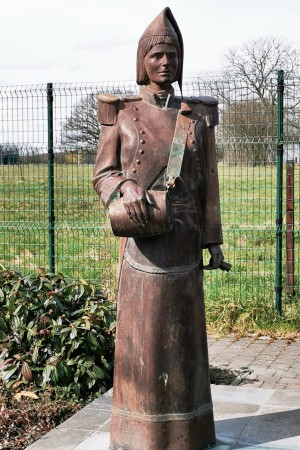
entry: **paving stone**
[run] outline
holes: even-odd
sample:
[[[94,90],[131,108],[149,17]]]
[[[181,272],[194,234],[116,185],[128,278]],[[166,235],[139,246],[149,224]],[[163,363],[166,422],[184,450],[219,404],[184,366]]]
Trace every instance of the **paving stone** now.
[[[222,436],[225,436],[230,438],[235,439],[242,435],[242,434],[246,427],[249,421],[249,418],[253,416],[249,416],[249,417],[241,417],[217,419],[215,421],[215,425],[216,433]]]
[[[266,403],[274,392],[274,390],[270,390],[264,389],[265,390],[253,389],[250,387],[246,387],[242,389],[239,387],[216,385],[211,385],[213,401],[220,402],[249,404],[262,405]]]
[[[244,388],[247,387],[260,388],[263,384],[264,383],[263,380],[261,380],[257,379],[257,380],[250,381],[241,383],[239,386]]]
[[[251,356],[255,357],[261,354],[262,350],[256,349],[249,347],[248,348],[243,351],[245,351],[247,356]]]
[[[105,432],[110,432],[111,420],[109,420],[103,424],[100,428],[99,430]]]
[[[285,373],[285,377],[288,378],[292,379],[296,378],[297,373],[296,372],[294,369],[288,369]]]
[[[84,408],[78,412],[74,415],[61,424],[58,428],[78,429],[94,431],[98,429],[100,425],[108,420],[110,416],[110,410],[98,410],[96,415],[95,413],[95,409],[91,408]]]
[[[271,443],[280,447],[290,449],[297,444],[300,449],[300,429],[299,425],[300,421],[300,409],[287,409],[280,407],[262,406],[258,414],[248,423],[239,440],[253,444],[267,444],[269,447]]]
[[[278,363],[275,361],[271,366],[271,367],[276,369],[277,370],[285,370],[289,367],[286,364]]]
[[[111,408],[112,399],[113,393],[113,389],[111,389],[103,395],[96,399],[87,406],[87,408],[98,409],[106,410],[110,410]]]
[[[300,361],[296,361],[292,363],[291,366],[293,368],[300,370]],[[300,355],[299,358],[300,360]]]
[[[248,343],[250,342],[245,340],[244,342],[236,341],[231,344],[230,348],[234,350],[239,351],[243,350],[248,347],[250,343]]]
[[[265,348],[265,353],[267,353],[271,355],[277,355],[277,356],[281,354],[283,350],[277,347],[273,347],[269,346]]]
[[[267,406],[276,406],[280,407],[283,405],[287,408],[300,408],[300,392],[296,392],[298,393],[288,391],[276,390],[271,396],[266,403]],[[300,426],[299,429],[300,431]]]
[[[287,366],[291,365],[294,361],[294,358],[290,357],[286,357],[283,355],[278,355],[280,356],[276,358],[275,362],[281,364],[285,364]]]
[[[268,381],[263,381],[263,382],[260,387],[266,389],[281,389],[283,390],[287,388],[287,384],[285,383],[278,383],[280,382],[272,383],[271,381],[267,380]]]
[[[238,417],[251,415],[255,413],[259,410],[259,406],[256,404],[242,403],[238,403],[222,402],[214,401],[213,407],[214,411],[214,415],[217,420],[219,420],[229,416],[233,417],[238,416]]]
[[[216,444],[213,448],[215,450],[230,450],[232,449],[235,442],[235,441],[230,442],[229,440],[222,436],[222,437],[219,438],[221,439],[217,439],[217,443]],[[226,442],[227,440],[227,444]]]
[[[278,381],[280,379],[282,375],[277,373],[276,370],[270,368],[266,369],[265,368],[261,366],[257,366],[251,365],[249,368],[249,369],[254,371],[252,372],[256,374],[261,378],[273,378],[273,382],[276,377],[277,377]]]
[[[252,363],[252,359],[251,358],[245,359],[244,357],[242,358],[238,358],[231,362],[232,366],[236,368],[239,367],[247,367]]]
[[[71,433],[69,429],[65,428],[60,429],[56,428],[48,433],[43,437],[25,449],[28,450],[71,450],[77,445],[86,440],[91,433],[90,431],[76,430],[72,430]]]
[[[274,367],[276,375],[280,377],[284,377],[286,373],[286,370],[278,369],[275,368],[277,367]],[[273,365],[272,367],[269,368],[273,369]]]
[[[284,383],[288,386],[292,387],[299,386],[300,384],[300,380],[298,379],[294,379],[283,377],[281,379],[280,377],[279,383]]]
[[[255,360],[252,362],[252,366],[255,367],[261,367],[266,368],[273,367],[273,364],[268,361],[262,360]]]
[[[101,432],[97,431],[99,432],[95,432],[88,437],[85,441],[75,447],[74,446],[74,450],[107,450],[109,445],[109,433],[107,432]]]
[[[275,358],[271,357],[268,355],[263,355],[265,356],[260,356],[260,357],[255,359],[253,362],[255,363],[257,361],[261,362],[261,361],[268,365],[268,366],[272,365],[272,364],[275,360]]]
[[[263,373],[265,377],[272,377],[276,374],[276,370],[272,368],[267,368]]]

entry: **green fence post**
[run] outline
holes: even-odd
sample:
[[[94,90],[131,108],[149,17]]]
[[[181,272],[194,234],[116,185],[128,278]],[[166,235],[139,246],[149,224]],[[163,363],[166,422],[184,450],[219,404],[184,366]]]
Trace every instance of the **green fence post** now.
[[[55,272],[55,244],[54,227],[55,223],[54,208],[54,170],[53,133],[53,84],[48,82],[47,87],[47,103],[48,107],[47,109],[48,113],[47,117],[48,127],[48,204],[49,220],[48,224],[49,246],[49,268],[50,272]]]
[[[284,82],[284,70],[279,70],[277,74],[277,162],[276,160],[277,168],[276,204],[276,282],[275,286],[276,298],[276,309],[279,315],[282,315],[282,242],[282,229],[283,219],[282,215],[283,183],[283,104]]]

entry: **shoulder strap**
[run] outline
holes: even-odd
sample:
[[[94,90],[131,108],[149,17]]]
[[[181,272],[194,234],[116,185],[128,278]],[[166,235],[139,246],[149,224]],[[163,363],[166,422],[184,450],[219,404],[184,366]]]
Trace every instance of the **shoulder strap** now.
[[[176,178],[178,178],[180,175],[184,153],[186,145],[187,135],[189,127],[191,120],[183,113],[186,111],[179,110],[177,116],[173,140],[172,142],[166,174],[167,174],[167,180],[166,184],[168,190],[174,186]]]

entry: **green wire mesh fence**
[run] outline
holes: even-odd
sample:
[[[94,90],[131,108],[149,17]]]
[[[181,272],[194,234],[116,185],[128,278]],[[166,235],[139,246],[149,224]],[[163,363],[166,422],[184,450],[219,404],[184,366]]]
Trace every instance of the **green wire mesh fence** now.
[[[40,266],[77,277],[99,280],[111,296],[115,295],[118,273],[118,242],[111,233],[106,214],[91,184],[93,167],[99,134],[96,96],[101,92],[109,92],[117,95],[134,94],[137,86],[132,82],[109,83],[61,84],[45,85],[2,87],[0,93],[0,262],[25,274]],[[278,232],[276,221],[278,135],[277,124],[278,97],[277,78],[275,73],[268,81],[267,87],[262,94],[257,86],[236,77],[221,79],[211,77],[186,79],[184,85],[184,96],[215,95],[220,101],[220,123],[216,131],[224,241],[223,249],[227,260],[234,264],[229,275],[219,272],[206,274],[206,297],[213,301],[230,302],[232,298],[238,298],[240,303],[260,301],[274,306],[276,278],[276,236]],[[283,150],[283,183],[282,188],[283,226],[279,232],[283,243],[282,278],[284,309],[292,314],[296,311],[293,306],[299,295],[299,193],[300,133],[299,76],[289,77],[285,82],[283,113],[284,121]],[[286,191],[285,186],[287,161],[293,166],[293,225],[286,237]],[[287,275],[287,265],[294,276]],[[52,128],[49,136],[49,119]],[[286,258],[294,260],[287,264]],[[52,177],[53,185],[48,181]]]

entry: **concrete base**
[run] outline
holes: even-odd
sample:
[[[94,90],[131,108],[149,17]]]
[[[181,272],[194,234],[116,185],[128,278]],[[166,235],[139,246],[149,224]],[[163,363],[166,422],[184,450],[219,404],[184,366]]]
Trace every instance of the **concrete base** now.
[[[263,389],[217,385],[212,385],[212,390],[217,438],[217,443],[213,450],[300,450],[300,393],[286,390]],[[110,391],[84,408],[55,429],[30,446],[25,450],[108,450],[109,441],[110,412],[112,397],[112,391]]]

